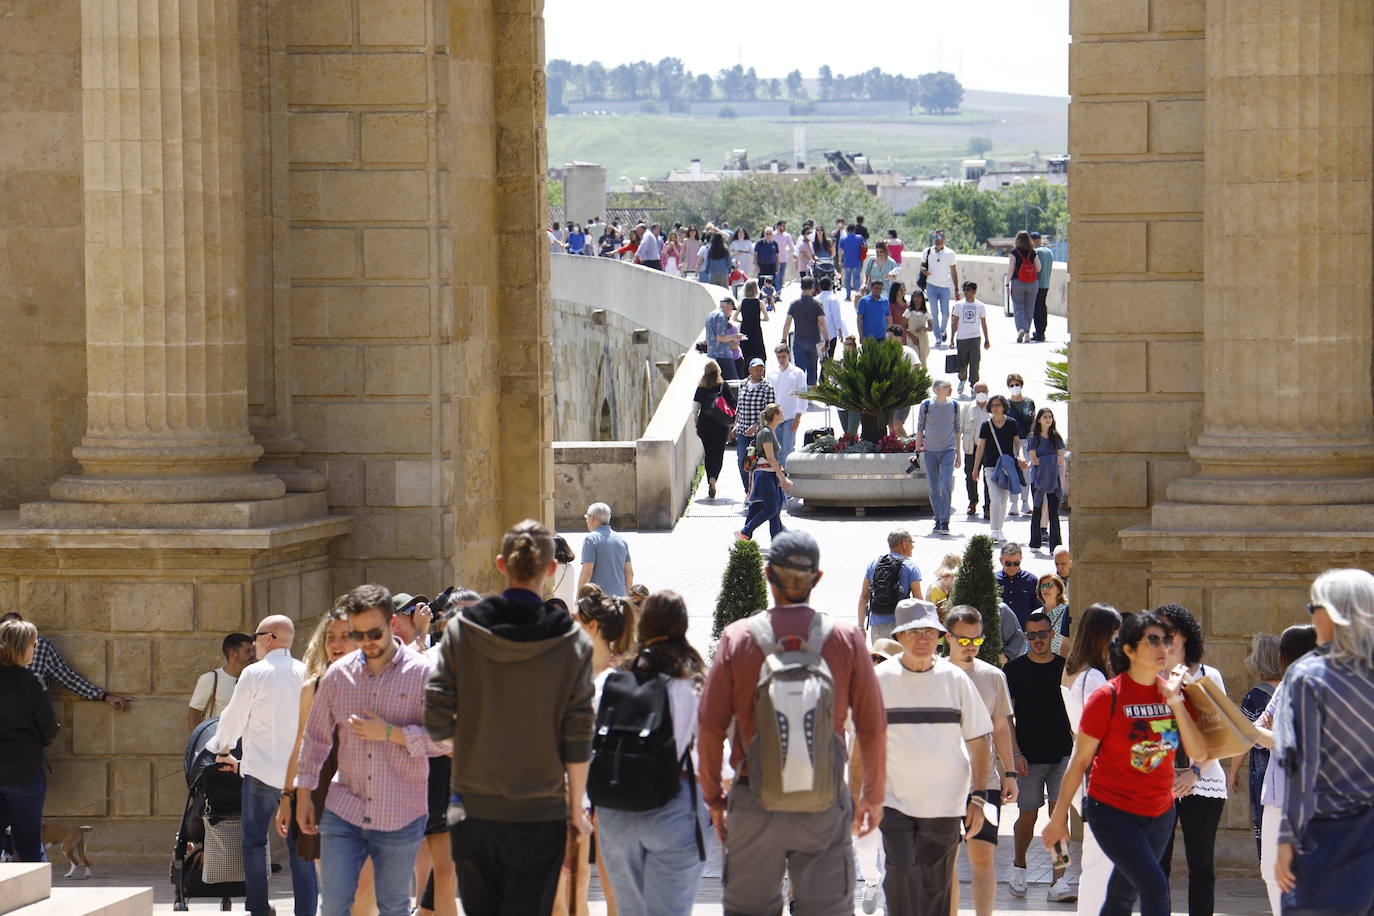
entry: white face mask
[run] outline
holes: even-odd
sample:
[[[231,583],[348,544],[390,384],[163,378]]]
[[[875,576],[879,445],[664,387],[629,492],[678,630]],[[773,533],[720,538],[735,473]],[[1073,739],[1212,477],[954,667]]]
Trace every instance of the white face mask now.
[[[975,395],[975,399],[977,403],[981,404],[985,403],[988,399],[988,393],[984,392],[977,392]]]
[[[1015,396],[1020,395],[1022,390],[1022,386],[1012,386],[1008,388],[1008,390],[1010,395]]]

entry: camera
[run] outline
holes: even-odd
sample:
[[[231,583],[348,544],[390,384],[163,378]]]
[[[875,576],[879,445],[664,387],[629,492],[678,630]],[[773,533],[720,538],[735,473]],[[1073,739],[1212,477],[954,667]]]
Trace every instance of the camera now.
[[[919,454],[913,454],[909,461],[904,473],[911,474],[921,469]]]

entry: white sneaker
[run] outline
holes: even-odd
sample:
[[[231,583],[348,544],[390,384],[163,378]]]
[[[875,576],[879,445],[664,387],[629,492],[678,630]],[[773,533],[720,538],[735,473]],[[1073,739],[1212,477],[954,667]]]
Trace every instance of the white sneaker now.
[[[1060,877],[1050,888],[1047,895],[1047,900],[1051,902],[1076,902],[1078,898],[1077,890],[1069,883],[1066,877]]]
[[[864,887],[861,903],[862,911],[866,914],[872,914],[876,912],[881,891],[880,885],[866,883]]]
[[[1024,898],[1027,892],[1027,881],[1028,867],[1023,867],[1013,866],[1012,871],[1012,877],[1009,883],[1009,890],[1013,897]]]
[[[1002,531],[991,531],[989,535],[994,542],[998,544],[1002,543],[1004,539]]]

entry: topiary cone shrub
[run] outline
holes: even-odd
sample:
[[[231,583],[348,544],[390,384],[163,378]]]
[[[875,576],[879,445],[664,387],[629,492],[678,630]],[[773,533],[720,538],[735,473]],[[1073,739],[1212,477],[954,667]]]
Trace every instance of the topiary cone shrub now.
[[[947,607],[967,605],[978,609],[982,616],[984,641],[978,657],[992,665],[1000,667],[999,657],[1002,647],[999,605],[1000,593],[992,563],[994,541],[986,535],[976,535],[971,538],[965,550]]]
[[[738,540],[732,545],[716,603],[712,639],[717,640],[724,628],[734,621],[746,618],[769,606],[769,597],[763,573],[763,556],[757,543],[751,540]]]

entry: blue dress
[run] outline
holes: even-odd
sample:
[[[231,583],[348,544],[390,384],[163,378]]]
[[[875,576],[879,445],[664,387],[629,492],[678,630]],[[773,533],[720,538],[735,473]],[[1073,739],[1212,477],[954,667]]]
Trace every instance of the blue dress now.
[[[1058,451],[1063,446],[1056,446],[1053,441],[1032,435],[1027,441],[1027,450],[1029,454],[1036,454],[1038,463],[1031,470],[1032,475],[1031,486],[1036,493],[1060,495],[1060,483]]]

